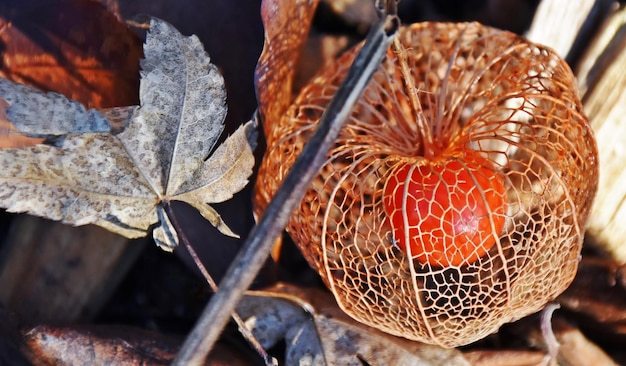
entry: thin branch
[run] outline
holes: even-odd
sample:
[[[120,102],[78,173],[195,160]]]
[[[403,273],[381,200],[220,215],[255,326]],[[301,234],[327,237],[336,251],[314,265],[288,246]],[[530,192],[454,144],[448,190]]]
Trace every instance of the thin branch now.
[[[219,288],[202,262],[183,231],[169,202],[165,204],[165,209],[175,229],[178,232],[180,239],[190,255],[192,259],[209,285],[213,292],[217,292]],[[241,334],[246,340],[257,352],[263,359],[266,365],[278,365],[277,360],[269,355],[244,322],[242,318],[233,310],[232,317],[237,325]]]
[[[342,84],[322,117],[314,135],[306,145],[258,223],[249,235],[242,249],[229,268],[212,299],[207,306],[173,362],[175,366],[190,365],[202,365],[240,299],[254,279],[270,252],[273,244],[284,228],[295,207],[300,203],[308,186],[321,167],[330,149],[373,74],[378,68],[399,26],[399,21],[393,13],[384,17],[373,27]]]

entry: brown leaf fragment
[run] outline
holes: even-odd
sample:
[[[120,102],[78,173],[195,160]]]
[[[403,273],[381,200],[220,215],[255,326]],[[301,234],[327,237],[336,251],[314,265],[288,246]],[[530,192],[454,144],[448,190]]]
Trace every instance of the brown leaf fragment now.
[[[169,365],[176,354],[180,341],[162,334],[136,328],[116,326],[105,326],[57,327],[41,325],[25,331],[23,335],[24,345],[24,351],[34,365],[104,365],[108,364],[119,365]],[[245,357],[231,349],[228,345],[219,344],[210,354],[206,364],[211,366],[226,365],[240,366],[249,364]]]
[[[56,365],[103,364],[110,362],[117,364],[156,365],[167,365],[175,353],[177,342],[158,334],[134,329],[99,329],[94,327],[82,329],[78,328],[58,328],[41,325],[33,328],[24,333],[24,340],[31,362],[40,365]]]
[[[617,365],[606,352],[589,339],[576,327],[568,323],[560,317],[556,317],[552,319],[551,326],[558,346],[555,350],[553,362],[558,365],[581,366],[589,366],[602,365],[610,366]],[[549,348],[548,342],[543,332],[536,330],[529,335],[529,342],[536,347],[543,349]],[[549,359],[547,355],[546,360]]]
[[[600,347],[592,342],[578,329],[563,323],[558,325],[556,337],[560,344],[559,353],[560,364],[565,364],[573,366],[582,366],[603,365],[610,366],[617,365]]]
[[[5,1],[0,4],[0,42],[3,46],[0,52],[0,77],[36,87],[42,90],[59,92],[90,107],[102,108],[138,104],[139,62],[142,52],[140,39],[99,1],[65,0],[40,1],[36,0],[18,1]]]
[[[616,342],[626,342],[626,285],[623,281],[623,268],[611,260],[595,258],[583,257],[576,276],[572,284],[557,300],[563,307],[580,315],[579,321],[591,332],[602,334],[612,333],[610,337]]]
[[[500,366],[504,365],[509,366],[533,366],[540,365],[544,362],[546,354],[545,352],[537,351],[522,351],[504,350],[490,351],[483,350],[479,351],[464,352],[464,357],[474,366]]]
[[[138,104],[139,62],[142,52],[141,41],[121,20],[117,14],[111,13],[112,7],[95,1],[57,0],[42,2],[35,0],[0,2],[0,77],[47,91],[54,91],[76,100],[89,107],[111,107]],[[0,147],[17,147],[33,145],[42,142],[40,138],[31,138],[15,133],[15,129],[3,116],[5,107],[0,106]]]
[[[267,290],[251,292],[239,305],[237,310],[258,340],[266,347],[271,347],[284,338],[287,344],[285,364],[339,365],[470,365],[458,351],[425,344],[389,335],[355,321],[343,313],[329,294],[318,290],[305,290],[284,284],[279,284]]]
[[[318,1],[298,0],[268,0],[262,2],[261,13],[265,30],[265,45],[256,67],[255,74],[259,110],[263,120],[265,136],[270,136],[271,127],[283,114],[292,102],[292,89],[296,66],[304,45]]]

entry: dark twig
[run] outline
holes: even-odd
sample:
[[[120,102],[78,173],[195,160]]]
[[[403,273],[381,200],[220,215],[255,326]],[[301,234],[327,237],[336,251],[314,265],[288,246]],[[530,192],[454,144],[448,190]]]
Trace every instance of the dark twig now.
[[[267,258],[274,242],[284,228],[292,212],[304,196],[305,191],[325,160],[328,152],[370,79],[379,66],[399,26],[399,21],[394,14],[388,14],[373,26],[346,77],[322,117],[314,135],[306,145],[258,223],[249,235],[242,249],[229,268],[212,299],[204,310],[195,326],[174,361],[172,365],[202,365],[240,299],[249,286]]]

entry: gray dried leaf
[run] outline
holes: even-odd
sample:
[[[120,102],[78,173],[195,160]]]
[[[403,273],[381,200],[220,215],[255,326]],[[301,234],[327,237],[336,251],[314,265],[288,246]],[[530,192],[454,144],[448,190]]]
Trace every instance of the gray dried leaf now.
[[[10,105],[7,111],[8,119],[25,135],[45,137],[47,143],[27,148],[0,150],[0,205],[11,212],[23,212],[76,225],[96,224],[130,238],[143,236],[157,222],[153,236],[159,246],[170,252],[178,243],[178,237],[167,215],[167,204],[174,200],[188,202],[224,234],[236,236],[209,204],[227,200],[246,185],[254,163],[253,150],[256,135],[254,123],[250,121],[242,126],[209,156],[221,134],[226,113],[224,80],[195,36],[184,37],[168,23],[154,19],[151,24],[144,49],[145,58],[141,64],[140,107],[121,107],[101,111],[87,110],[78,103],[55,93],[44,93],[31,88],[0,79],[0,94]]]
[[[389,335],[352,320],[340,310],[329,294],[314,290],[307,291],[283,284],[265,291],[252,291],[238,304],[237,311],[251,331],[265,348],[270,348],[284,338],[286,346],[285,365],[354,365],[373,364],[400,365],[470,365],[459,351],[407,340]]]
[[[37,137],[49,135],[58,135],[70,133],[93,132],[110,132],[109,122],[104,116],[94,109],[88,110],[81,104],[71,100],[60,94],[52,92],[39,92],[30,87],[14,83],[4,79],[0,79],[0,94],[10,107],[7,111],[7,118],[13,122],[20,131],[30,136]]]

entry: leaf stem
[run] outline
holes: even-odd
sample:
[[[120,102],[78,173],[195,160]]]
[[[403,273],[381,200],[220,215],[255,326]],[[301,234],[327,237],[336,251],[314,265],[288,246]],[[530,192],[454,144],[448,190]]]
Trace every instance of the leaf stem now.
[[[379,66],[399,27],[399,21],[395,14],[387,14],[374,25],[367,37],[364,46],[359,52],[340,87],[324,113],[316,130],[289,172],[258,223],[249,234],[243,247],[229,268],[216,292],[206,307],[172,364],[177,366],[188,365],[202,365],[212,347],[217,340],[236,305],[254,279],[270,252],[273,244],[284,228],[295,207],[300,203],[308,186],[323,164],[327,154],[372,76]]]
[[[174,227],[178,234],[180,239],[190,255],[192,259],[209,285],[213,292],[217,292],[219,288],[202,262],[183,231],[182,231],[170,202],[164,202],[164,207]],[[231,315],[238,327],[241,334],[263,359],[266,365],[277,365],[277,360],[269,355],[244,322],[242,318],[238,315],[236,311],[233,311]]]

